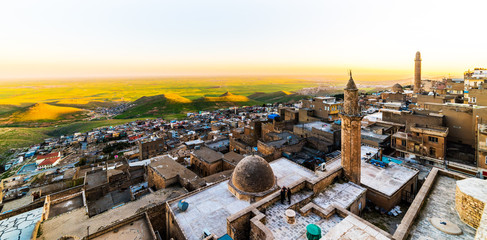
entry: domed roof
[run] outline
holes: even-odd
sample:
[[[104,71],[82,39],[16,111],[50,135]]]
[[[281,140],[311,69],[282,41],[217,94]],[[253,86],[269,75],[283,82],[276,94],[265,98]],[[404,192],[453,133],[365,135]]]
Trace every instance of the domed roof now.
[[[403,91],[403,87],[399,84],[397,83],[392,86],[392,91],[395,92],[401,92]]]
[[[233,172],[231,180],[233,185],[239,190],[249,193],[254,193],[263,192],[268,190],[275,186],[275,177],[273,171],[268,162],[261,157],[257,156],[247,156],[240,161],[235,168]]]

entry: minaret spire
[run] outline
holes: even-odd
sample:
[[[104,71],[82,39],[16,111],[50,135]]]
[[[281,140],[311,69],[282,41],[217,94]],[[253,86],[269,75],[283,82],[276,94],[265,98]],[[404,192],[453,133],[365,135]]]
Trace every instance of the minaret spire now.
[[[344,98],[343,109],[340,114],[341,118],[341,164],[343,167],[345,176],[351,181],[357,184],[360,184],[361,178],[361,121],[362,117],[359,104],[358,90],[352,76],[352,73],[350,69],[349,74],[350,78],[344,90]]]
[[[348,82],[345,88],[345,90],[358,90],[352,76],[352,72],[353,71],[349,70],[349,75],[350,77]]]

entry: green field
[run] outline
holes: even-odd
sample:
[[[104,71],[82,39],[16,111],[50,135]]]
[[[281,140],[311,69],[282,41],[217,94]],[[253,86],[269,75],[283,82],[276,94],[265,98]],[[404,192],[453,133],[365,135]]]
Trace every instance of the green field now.
[[[98,127],[107,126],[114,126],[137,120],[135,119],[112,119],[110,120],[88,121],[83,121],[57,126],[35,128],[19,127],[0,127],[0,154],[12,148],[28,147],[34,144],[42,142],[44,139],[52,137],[58,137],[71,134],[78,132],[85,132]]]
[[[39,81],[29,80],[3,81],[0,85],[0,105],[26,106],[41,102],[48,103],[55,103],[59,105],[80,107],[84,106],[95,107],[107,102],[120,101],[134,101],[144,96],[152,96],[171,93],[193,100],[204,97],[216,97],[228,92],[238,95],[248,96],[256,92],[294,91],[307,87],[312,87],[325,81],[300,77],[267,77],[195,77],[191,78],[185,77],[163,78],[121,79],[107,79],[43,80]],[[3,107],[5,112],[10,110]]]

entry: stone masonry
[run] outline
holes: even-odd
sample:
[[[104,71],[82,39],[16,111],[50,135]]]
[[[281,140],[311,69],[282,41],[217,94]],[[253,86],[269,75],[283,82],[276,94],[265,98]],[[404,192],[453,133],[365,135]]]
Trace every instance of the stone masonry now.
[[[455,206],[458,213],[462,221],[476,229],[478,228],[482,217],[487,200],[487,190],[484,188],[487,188],[487,180],[483,180],[474,178],[470,178],[466,179],[457,181],[456,187],[455,200]]]
[[[358,90],[350,73],[350,78],[344,92],[344,99],[343,112],[340,113],[341,119],[341,148],[342,158],[341,163],[343,167],[345,175],[349,180],[357,184],[360,184],[361,174],[361,121],[362,117],[360,112],[360,108],[358,102]]]

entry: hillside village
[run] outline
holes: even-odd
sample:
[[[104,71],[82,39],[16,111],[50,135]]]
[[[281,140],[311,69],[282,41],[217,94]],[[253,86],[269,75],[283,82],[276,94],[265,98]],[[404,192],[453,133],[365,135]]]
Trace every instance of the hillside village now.
[[[308,234],[318,234],[325,239],[422,239],[427,235],[432,239],[487,239],[487,184],[484,179],[487,175],[487,101],[482,87],[487,81],[487,70],[480,68],[465,73],[464,79],[423,80],[416,78],[413,86],[393,85],[387,90],[370,94],[359,93],[360,81],[350,76],[343,99],[331,96],[315,97],[285,104],[268,104],[261,106],[233,107],[216,110],[187,113],[185,119],[168,121],[161,118],[135,121],[120,125],[104,127],[51,139],[27,148],[11,149],[12,157],[5,166],[6,173],[0,184],[0,239],[306,239]],[[283,187],[287,188],[286,199],[282,199]],[[229,92],[220,97],[234,97]]]

